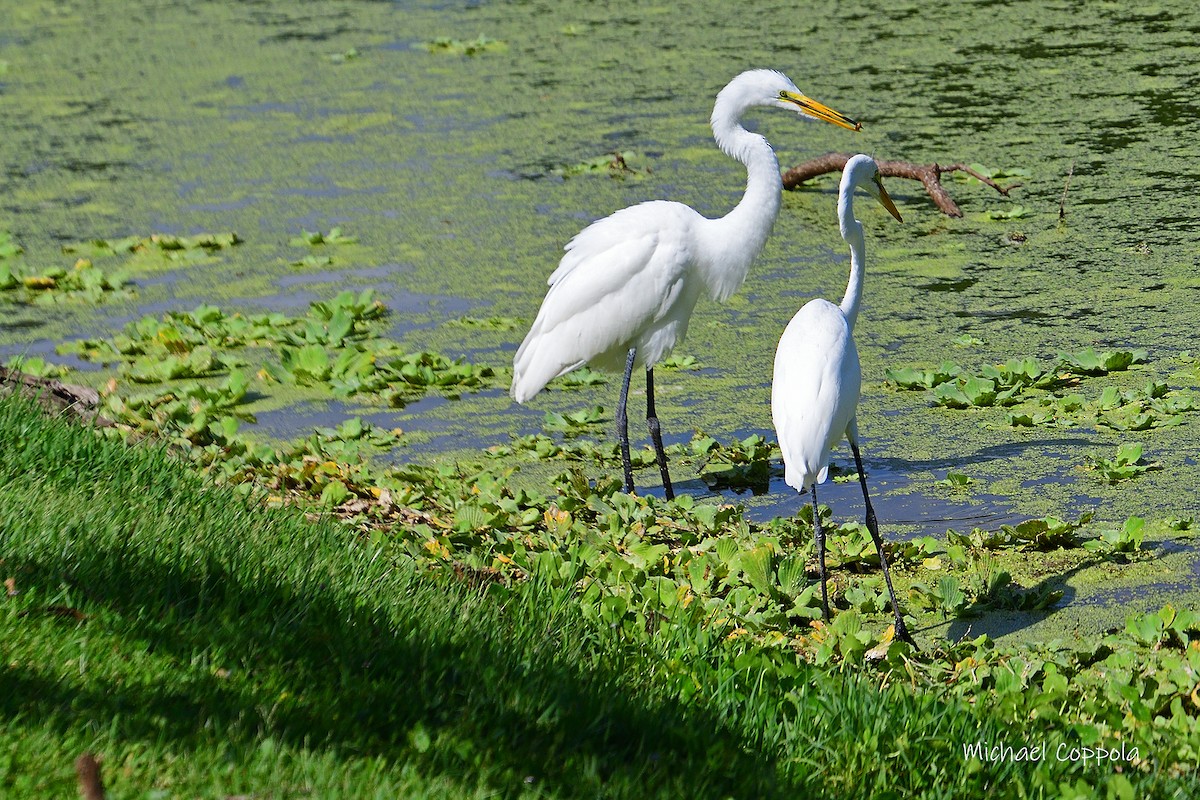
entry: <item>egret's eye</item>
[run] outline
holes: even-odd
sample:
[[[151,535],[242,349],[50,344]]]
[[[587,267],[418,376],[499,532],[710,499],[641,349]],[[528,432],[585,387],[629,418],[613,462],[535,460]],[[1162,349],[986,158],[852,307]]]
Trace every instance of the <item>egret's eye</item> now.
[[[782,99],[786,99],[784,100],[790,99],[786,90],[781,90],[779,93],[779,98]]]

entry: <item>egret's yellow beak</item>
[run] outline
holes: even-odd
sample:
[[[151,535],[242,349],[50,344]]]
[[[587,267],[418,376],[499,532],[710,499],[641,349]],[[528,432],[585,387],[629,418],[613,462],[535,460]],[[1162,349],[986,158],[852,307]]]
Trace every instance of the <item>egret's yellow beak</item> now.
[[[875,184],[878,190],[877,197],[879,201],[892,216],[899,222],[904,222],[894,203],[883,186],[881,181],[877,175],[875,179]]]
[[[802,113],[813,118],[831,123],[855,131],[861,130],[862,124],[828,107],[821,103],[801,94],[785,91],[781,91],[779,99],[794,104]]]

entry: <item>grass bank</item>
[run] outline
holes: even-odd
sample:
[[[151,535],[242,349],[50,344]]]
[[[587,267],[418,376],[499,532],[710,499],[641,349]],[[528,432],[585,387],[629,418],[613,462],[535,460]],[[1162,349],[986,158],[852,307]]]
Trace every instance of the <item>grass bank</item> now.
[[[896,673],[814,667],[794,654],[709,625],[614,626],[581,613],[573,587],[532,578],[506,585],[422,571],[334,521],[311,522],[296,510],[264,508],[252,498],[210,485],[159,448],[126,445],[41,414],[24,400],[0,399],[0,565],[10,591],[0,604],[0,788],[8,798],[40,798],[75,794],[73,759],[84,750],[99,754],[110,797],[726,797],[865,796],[942,797],[985,796],[1189,796],[1188,773],[1053,759],[1037,763],[965,758],[963,743],[1017,741],[1008,721],[990,707],[908,684]]]

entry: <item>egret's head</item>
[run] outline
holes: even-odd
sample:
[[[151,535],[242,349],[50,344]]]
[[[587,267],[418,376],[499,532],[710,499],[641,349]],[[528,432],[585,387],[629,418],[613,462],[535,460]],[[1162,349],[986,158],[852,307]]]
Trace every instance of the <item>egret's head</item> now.
[[[843,172],[843,185],[848,184],[853,188],[861,188],[877,200],[898,221],[903,222],[901,215],[883,185],[879,169],[876,163],[870,156],[860,154],[854,156],[848,160]]]
[[[715,118],[718,109],[728,108],[731,117],[736,118],[752,106],[773,106],[793,111],[810,118],[820,120],[853,130],[861,130],[862,124],[804,95],[787,76],[779,71],[760,69],[741,73],[719,93],[714,114]]]

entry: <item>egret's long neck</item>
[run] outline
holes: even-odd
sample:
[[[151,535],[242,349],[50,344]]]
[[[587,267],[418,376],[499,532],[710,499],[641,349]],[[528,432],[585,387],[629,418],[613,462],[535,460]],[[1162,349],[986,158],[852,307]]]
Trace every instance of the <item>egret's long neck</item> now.
[[[733,294],[744,280],[750,265],[764,247],[780,209],[782,186],[778,160],[764,137],[747,131],[731,114],[721,114],[719,104],[713,115],[713,130],[715,139],[721,150],[744,165],[747,170],[747,185],[743,198],[728,214],[707,226],[710,232],[708,265],[711,271],[706,278],[713,296],[722,301]]]
[[[768,238],[781,205],[782,182],[777,158],[764,137],[747,131],[739,124],[734,124],[725,129],[714,128],[715,139],[721,150],[743,164],[747,170],[747,186],[743,198],[733,210],[722,219],[737,224],[747,237],[752,235],[757,244],[755,255]]]
[[[852,331],[855,324],[861,301],[865,266],[865,242],[862,225],[853,217],[853,197],[854,187],[844,180],[839,195],[838,209],[839,223],[842,236],[849,246],[851,255],[851,269],[846,292],[840,305],[841,309]]]

